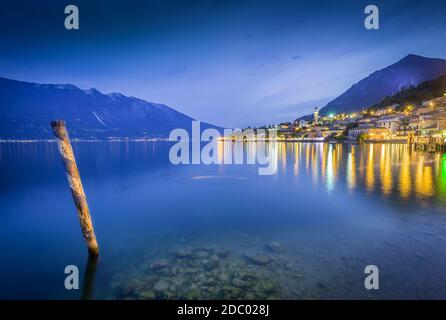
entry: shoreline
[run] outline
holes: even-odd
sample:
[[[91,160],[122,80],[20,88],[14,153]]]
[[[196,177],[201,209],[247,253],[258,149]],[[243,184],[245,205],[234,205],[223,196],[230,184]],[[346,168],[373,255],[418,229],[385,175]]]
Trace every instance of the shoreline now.
[[[246,141],[248,140],[241,141],[245,143],[248,142],[274,142],[297,143],[320,143],[343,144],[350,144],[373,143],[396,144],[407,144],[407,141],[397,140],[370,140],[366,141],[350,140],[328,140],[308,139],[302,140],[284,139],[269,141],[271,140],[263,140],[259,141],[255,140]],[[109,139],[81,139],[75,138],[69,140],[74,143],[79,142],[168,142],[171,141],[167,138],[142,139],[134,138]],[[57,142],[56,139],[0,139],[0,143],[41,143],[45,142],[48,143],[53,143]],[[228,141],[235,142],[235,140],[226,139],[228,140],[218,140],[223,142]]]

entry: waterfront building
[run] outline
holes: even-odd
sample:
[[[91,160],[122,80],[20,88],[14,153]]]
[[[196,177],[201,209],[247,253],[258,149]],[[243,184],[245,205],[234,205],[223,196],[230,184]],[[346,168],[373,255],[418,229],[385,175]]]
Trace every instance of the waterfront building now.
[[[389,131],[387,128],[370,126],[358,126],[360,127],[353,128],[349,130],[348,135],[349,139],[354,140],[358,139],[361,135],[367,136],[369,140],[384,140],[388,137],[389,133]]]
[[[292,131],[293,129],[293,124],[290,122],[285,122],[280,124],[279,123],[279,128],[280,130],[284,130],[288,131],[288,130]]]
[[[414,114],[419,115],[423,115],[430,114],[433,110],[433,108],[431,104],[429,103],[425,104],[424,102],[423,105],[419,107],[414,110]]]
[[[294,121],[294,125],[299,128],[306,127],[307,127],[309,123],[307,123],[309,122],[303,119],[297,119]]]
[[[392,105],[382,108],[378,109],[374,114],[379,116],[382,115],[390,114],[394,112],[399,105],[400,104],[392,104]]]
[[[400,116],[388,116],[386,117],[381,117],[376,121],[376,125],[377,127],[386,128],[388,129],[390,134],[396,134],[397,130],[399,129],[400,123]]]
[[[334,126],[330,126],[328,130],[328,136],[339,136],[344,132],[345,128],[346,127]]]
[[[432,111],[433,110],[439,108],[446,108],[446,96],[444,96],[436,98],[423,102],[423,107],[430,107]]]

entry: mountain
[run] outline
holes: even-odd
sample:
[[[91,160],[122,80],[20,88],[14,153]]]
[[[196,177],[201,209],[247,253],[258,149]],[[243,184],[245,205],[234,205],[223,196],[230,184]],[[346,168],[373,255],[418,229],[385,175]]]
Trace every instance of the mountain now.
[[[441,75],[446,74],[446,60],[432,58],[428,58],[417,55],[410,54],[399,61],[383,69],[374,72],[354,85],[338,97],[333,100],[321,109],[320,113],[325,115],[331,112],[338,113],[346,113],[363,109],[371,106],[379,102],[385,97],[394,95],[403,89],[415,86],[425,81],[437,78]]]
[[[165,105],[146,101],[133,97],[125,96],[119,93],[104,94],[95,89],[82,90],[72,84],[39,84],[0,78],[0,139],[49,139],[53,138],[49,122],[58,118],[66,120],[68,130],[71,137],[89,139],[97,138],[122,137],[136,138],[145,137],[168,137],[170,131],[176,128],[184,128],[190,132],[191,123],[194,119]],[[212,127],[219,128],[206,123],[201,123],[201,129]]]

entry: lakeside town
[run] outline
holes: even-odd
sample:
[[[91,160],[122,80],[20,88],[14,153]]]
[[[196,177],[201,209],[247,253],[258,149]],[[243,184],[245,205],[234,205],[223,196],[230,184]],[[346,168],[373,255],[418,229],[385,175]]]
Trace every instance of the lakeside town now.
[[[381,108],[371,107],[358,112],[336,114],[332,113],[321,115],[318,108],[315,108],[312,117],[299,118],[292,122],[284,122],[276,125],[260,127],[262,129],[277,129],[278,140],[295,141],[324,141],[337,142],[348,141],[371,142],[390,142],[413,143],[423,146],[435,145],[437,147],[442,147],[446,139],[446,92],[442,96],[415,104],[392,104]]]

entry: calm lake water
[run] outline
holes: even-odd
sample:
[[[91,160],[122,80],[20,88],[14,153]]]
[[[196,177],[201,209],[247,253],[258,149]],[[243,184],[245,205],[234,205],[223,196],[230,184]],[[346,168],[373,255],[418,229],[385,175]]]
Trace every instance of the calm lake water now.
[[[168,158],[170,144],[162,142],[84,142],[73,144],[101,251],[94,284],[83,284],[87,261],[87,253],[61,162],[55,143],[0,143],[0,298],[77,299],[84,295],[100,299],[139,299],[192,298],[307,299],[330,298],[390,299],[395,298],[446,298],[446,154],[412,152],[404,145],[365,144],[361,145],[294,143],[278,143],[275,148],[278,170],[276,175],[259,176],[257,165],[171,165]],[[380,273],[380,289],[369,291],[364,288],[364,267],[370,264],[378,266]],[[82,289],[68,291],[64,287],[66,265],[79,266]],[[245,145],[248,153],[253,145]]]

